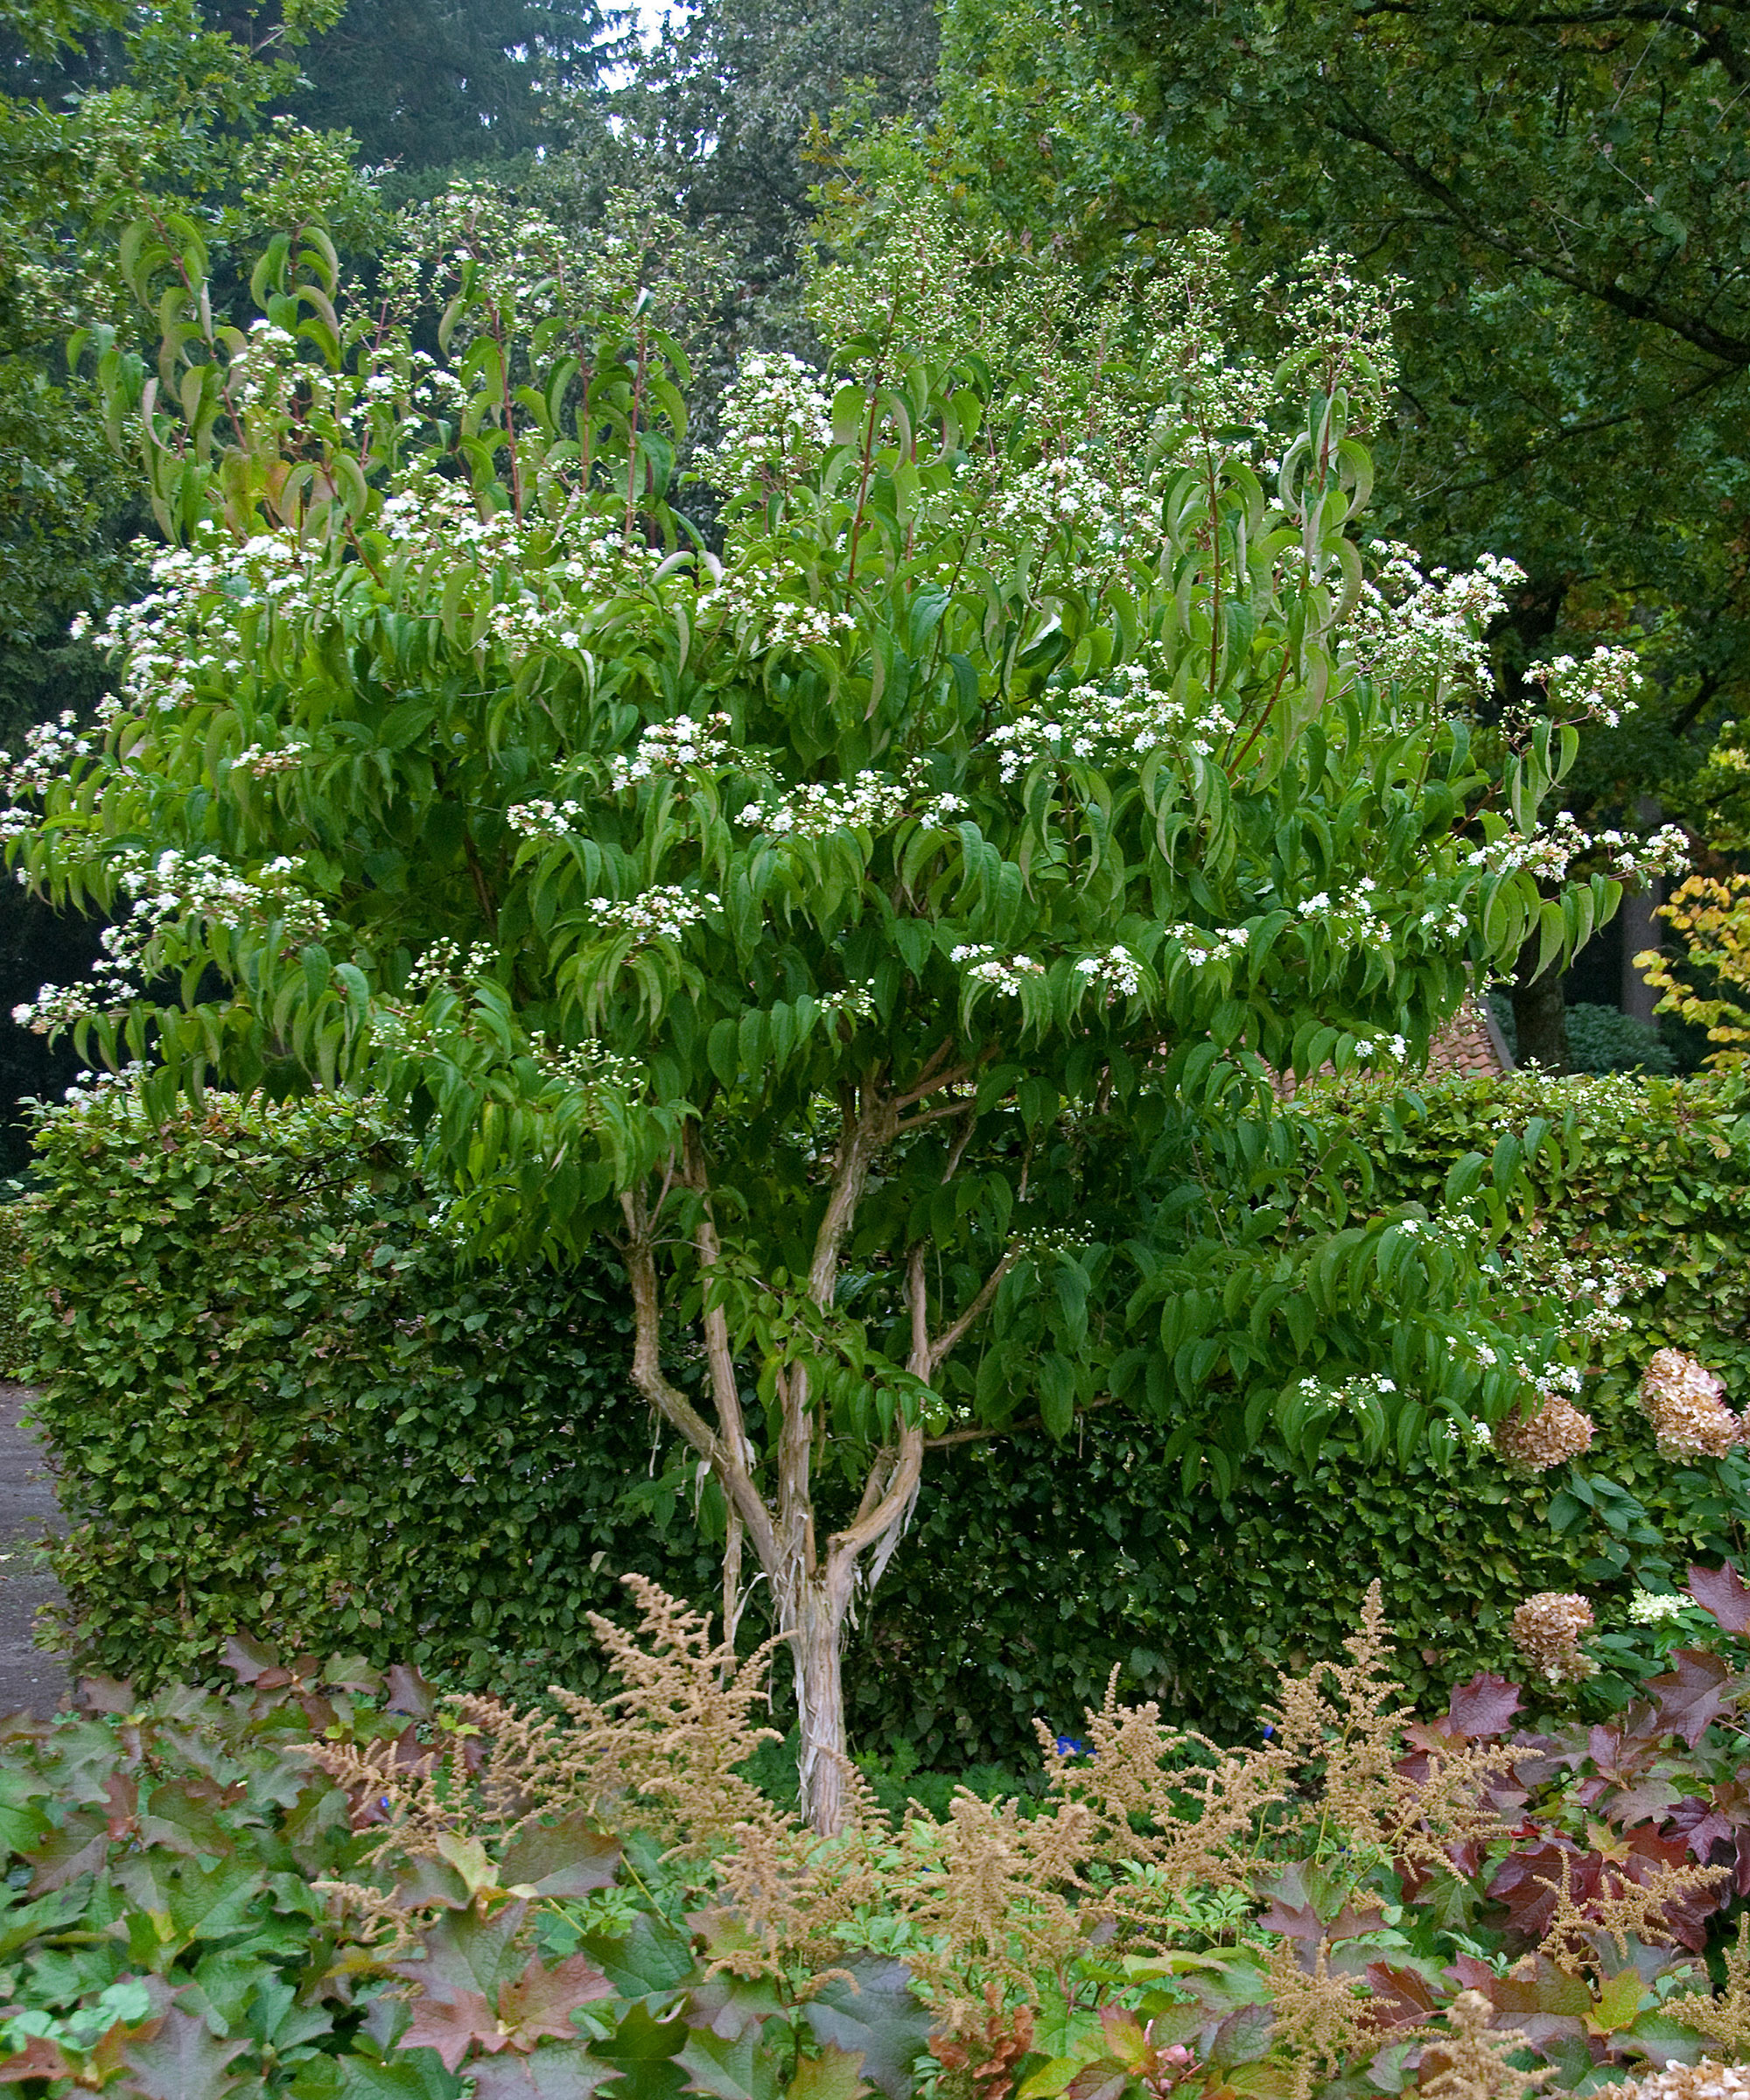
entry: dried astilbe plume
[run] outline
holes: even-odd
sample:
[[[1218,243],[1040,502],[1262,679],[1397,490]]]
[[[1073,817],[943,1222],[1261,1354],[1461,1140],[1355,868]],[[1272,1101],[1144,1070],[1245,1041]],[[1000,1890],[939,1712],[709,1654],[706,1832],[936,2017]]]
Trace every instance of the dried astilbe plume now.
[[[1514,2068],[1507,2059],[1528,2046],[1528,2037],[1519,2029],[1491,2030],[1493,2007],[1488,1998],[1477,1990],[1462,1991],[1446,2009],[1446,2031],[1424,2048],[1418,2093],[1422,2100],[1527,2100],[1557,2074],[1550,2065],[1529,2072]]]
[[[939,1823],[914,1806],[900,1827],[885,1895],[886,1908],[910,1924],[906,1963],[948,2031],[961,2033],[980,2021],[984,2009],[970,1993],[991,1989],[1032,1998],[1041,1974],[1058,1970],[1085,1941],[1085,1921],[1071,1898],[1087,1890],[1082,1871],[1095,1853],[1096,1816],[1079,1801],[1060,1801],[1052,1810],[1024,1816],[1018,1800],[987,1802],[963,1788],[956,1790],[947,1820]]]
[[[1201,1737],[1163,1729],[1157,1706],[1119,1707],[1111,1684],[1102,1711],[1085,1717],[1091,1758],[1069,1760],[1043,1727],[1039,1732],[1054,1795],[1087,1805],[1096,1818],[1100,1853],[1129,1867],[1105,1896],[1116,1915],[1149,1944],[1163,1945],[1178,1901],[1188,1892],[1249,1891],[1256,1864],[1256,1838],[1267,1820],[1274,1846],[1312,1853],[1327,1845],[1362,1857],[1438,1867],[1454,1845],[1500,1836],[1502,1827],[1486,1795],[1511,1760],[1504,1748],[1473,1746],[1427,1756],[1418,1777],[1399,1769],[1402,1729],[1412,1717],[1389,1669],[1390,1642],[1377,1582],[1368,1592],[1361,1631],[1345,1645],[1350,1660],[1282,1679],[1265,1741],[1254,1748],[1222,1749]]]
[[[1597,1666],[1583,1651],[1579,1643],[1595,1623],[1588,1600],[1577,1593],[1537,1592],[1523,1600],[1514,1611],[1509,1628],[1513,1643],[1552,1685],[1578,1682],[1595,1673]]]
[[[1544,1473],[1590,1450],[1595,1432],[1595,1423],[1560,1392],[1551,1391],[1541,1395],[1537,1407],[1529,1410],[1516,1410],[1494,1429],[1494,1446],[1503,1462],[1518,1471],[1533,1474]]]
[[[1564,1853],[1558,1880],[1537,1880],[1556,1898],[1550,1921],[1537,1950],[1569,1975],[1602,1974],[1599,1942],[1607,1937],[1614,1943],[1619,1957],[1626,1960],[1630,1936],[1648,1946],[1673,1947],[1679,1943],[1669,1925],[1670,1914],[1690,1898],[1713,1890],[1729,1875],[1729,1868],[1659,1864],[1644,1881],[1636,1881],[1620,1870],[1606,1867],[1597,1891],[1576,1897],[1572,1887],[1571,1859]]]
[[[766,1701],[766,1679],[779,1639],[767,1642],[746,1659],[738,1659],[732,1642],[713,1643],[710,1616],[692,1610],[641,1576],[621,1578],[639,1606],[639,1628],[632,1633],[592,1613],[588,1622],[625,1688],[601,1704],[555,1686],[550,1690],[574,1722],[568,1744],[567,1798],[613,1818],[627,1801],[665,1808],[684,1852],[699,1856],[732,1837],[742,1824],[766,1823],[774,1815],[766,1797],[736,1769],[763,1743],[781,1740],[776,1731],[752,1724],[752,1711]],[[634,1819],[648,1825],[648,1805]]]
[[[1737,1945],[1721,1950],[1726,1984],[1717,1996],[1694,1992],[1673,1998],[1661,2009],[1670,2017],[1717,2040],[1732,2059],[1741,2062],[1750,2057],[1750,1913],[1740,1917]],[[1737,2082],[1721,2090],[1750,2096],[1750,2080],[1732,2073]],[[1688,2090],[1669,2100],[1692,2100]],[[1653,2100],[1668,2100],[1667,2095],[1659,2094]]]
[[[1360,1978],[1330,1972],[1328,1940],[1321,1937],[1309,1966],[1304,1965],[1293,1942],[1284,1938],[1272,1947],[1267,1958],[1273,2047],[1287,2058],[1292,2076],[1292,2100],[1309,2100],[1315,2086],[1339,2073],[1346,2058],[1364,2048],[1384,2026],[1370,2004]]]
[[[1655,1354],[1641,1382],[1638,1399],[1654,1426],[1659,1452],[1668,1458],[1726,1455],[1743,1434],[1743,1424],[1723,1403],[1724,1384],[1695,1358],[1676,1348],[1665,1348]]]

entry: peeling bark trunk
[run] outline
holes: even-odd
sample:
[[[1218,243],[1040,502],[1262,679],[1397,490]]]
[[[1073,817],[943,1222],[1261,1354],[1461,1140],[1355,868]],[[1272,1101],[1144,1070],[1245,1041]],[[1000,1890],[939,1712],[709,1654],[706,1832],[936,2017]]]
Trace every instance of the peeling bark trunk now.
[[[836,1598],[825,1572],[798,1572],[779,1592],[780,1628],[790,1639],[801,1740],[799,1776],[802,1815],[820,1833],[831,1835],[842,1829],[844,1816],[844,1784],[848,1759],[842,1669],[842,1640],[848,1599]]]
[[[876,1582],[908,1524],[921,1475],[925,1438],[920,1424],[896,1422],[891,1441],[872,1454],[856,1516],[817,1550],[810,1483],[816,1424],[808,1373],[800,1362],[777,1372],[775,1433],[766,1454],[770,1494],[760,1485],[761,1462],[746,1433],[727,1320],[710,1298],[700,1318],[716,1422],[706,1419],[662,1371],[661,1354],[662,1284],[655,1256],[659,1219],[671,1186],[685,1186],[701,1203],[690,1238],[707,1285],[720,1273],[723,1257],[711,1214],[709,1166],[696,1132],[691,1129],[653,1205],[648,1190],[628,1190],[621,1199],[626,1229],[623,1246],[634,1313],[634,1383],[710,1468],[722,1486],[731,1511],[724,1572],[724,1616],[731,1634],[741,1606],[741,1554],[750,1546],[771,1586],[780,1632],[791,1647],[802,1739],[799,1774],[803,1815],[822,1834],[835,1834],[844,1824],[849,1767],[842,1670],[843,1633],[859,1581]],[[898,1112],[966,1075],[946,1066],[944,1048],[909,1094],[846,1098],[843,1136],[810,1270],[809,1297],[823,1312],[835,1304],[841,1248],[853,1223],[872,1160],[902,1128]],[[926,1250],[919,1245],[907,1256],[906,1293],[913,1334],[906,1368],[927,1383],[990,1305],[1012,1258],[1005,1253],[963,1312],[934,1336],[929,1330]],[[920,1114],[920,1122],[965,1114],[957,1102]],[[966,1146],[953,1150],[944,1180],[950,1179]]]

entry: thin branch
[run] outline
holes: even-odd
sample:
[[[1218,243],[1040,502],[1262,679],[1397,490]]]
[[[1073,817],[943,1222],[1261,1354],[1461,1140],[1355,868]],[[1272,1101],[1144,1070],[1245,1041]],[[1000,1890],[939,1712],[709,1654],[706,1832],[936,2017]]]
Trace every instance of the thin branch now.
[[[991,1305],[1004,1276],[1014,1266],[1016,1256],[1012,1251],[1004,1253],[964,1312],[928,1345],[929,1370],[923,1375],[933,1377],[934,1373]]]

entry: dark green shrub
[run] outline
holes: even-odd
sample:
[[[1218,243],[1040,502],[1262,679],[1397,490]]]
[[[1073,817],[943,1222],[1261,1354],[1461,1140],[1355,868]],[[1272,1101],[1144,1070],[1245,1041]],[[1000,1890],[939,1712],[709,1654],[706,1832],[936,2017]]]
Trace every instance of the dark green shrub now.
[[[1602,1624],[1623,1621],[1633,1575],[1744,1554],[1750,1512],[1750,1463],[1742,1454],[1688,1466],[1661,1459],[1633,1392],[1651,1354],[1668,1345],[1690,1351],[1723,1376],[1733,1406],[1750,1406],[1750,1101],[1740,1082],[1537,1077],[1520,1073],[1502,1081],[1453,1081],[1398,1096],[1377,1084],[1312,1095],[1305,1112],[1346,1122],[1373,1158],[1378,1205],[1414,1198],[1437,1208],[1452,1161],[1546,1116],[1555,1134],[1530,1166],[1519,1227],[1574,1255],[1613,1255],[1665,1273],[1662,1285],[1623,1307],[1628,1324],[1600,1348],[1581,1404],[1599,1424],[1595,1448],[1580,1466],[1527,1481],[1481,1454],[1443,1472],[1421,1457],[1370,1462],[1340,1440],[1327,1442],[1310,1472],[1267,1443],[1226,1501],[1161,1463],[1162,1435],[1111,1414],[1093,1415],[1060,1446],[1037,1437],[957,1447],[931,1459],[914,1531],[872,1601],[850,1685],[855,1730],[862,1742],[915,1741],[928,1762],[1025,1759],[1033,1714],[1071,1732],[1116,1665],[1124,1688],[1234,1740],[1245,1732],[1280,1666],[1337,1651],[1369,1580],[1380,1577],[1414,1698],[1480,1668],[1515,1670],[1506,1624],[1523,1595],[1544,1588],[1590,1592]]]
[[[210,1674],[227,1634],[247,1627],[285,1648],[410,1660],[458,1683],[527,1690],[592,1676],[584,1614],[609,1604],[617,1572],[644,1571],[683,1592],[711,1594],[718,1557],[663,1496],[642,1508],[627,1488],[646,1479],[652,1446],[647,1410],[627,1388],[613,1272],[467,1271],[393,1138],[368,1113],[333,1101],[242,1108],[223,1096],[155,1129],[116,1089],[45,1120],[37,1144],[48,1195],[32,1218],[27,1318],[42,1391],[35,1412],[53,1453],[70,1530],[51,1556],[68,1597],[68,1634],[80,1663],[151,1683]]]

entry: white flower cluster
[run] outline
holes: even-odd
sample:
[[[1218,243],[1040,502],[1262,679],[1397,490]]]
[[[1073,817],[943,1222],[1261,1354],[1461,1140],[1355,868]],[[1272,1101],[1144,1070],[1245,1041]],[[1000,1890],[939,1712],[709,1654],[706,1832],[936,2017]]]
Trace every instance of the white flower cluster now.
[[[625,1091],[634,1090],[642,1084],[643,1068],[639,1061],[610,1051],[593,1040],[569,1047],[550,1044],[543,1031],[530,1032],[528,1054],[544,1076],[575,1088],[592,1089],[607,1087]]]
[[[489,943],[474,943],[465,952],[454,940],[441,936],[430,943],[409,974],[405,990],[416,998],[444,984],[484,977],[491,971],[497,959],[496,952]]]
[[[746,803],[738,813],[738,822],[780,838],[817,839],[847,830],[880,830],[893,825],[905,812],[915,787],[919,769],[911,766],[899,780],[872,772],[861,773],[847,782],[834,784],[803,784],[790,789],[784,800],[771,797]]]
[[[1438,697],[1460,688],[1479,697],[1493,692],[1494,682],[1482,635],[1488,625],[1507,609],[1506,591],[1524,580],[1524,572],[1511,561],[1486,553],[1473,570],[1456,575],[1439,566],[1424,573],[1414,549],[1393,542],[1376,578],[1364,582],[1341,642],[1346,654],[1357,668],[1376,681],[1428,690]]]
[[[1054,698],[1052,713],[1029,712],[990,730],[990,741],[999,752],[999,776],[1005,784],[1014,782],[1035,760],[1064,759],[1109,762],[1116,759],[1136,760],[1161,745],[1205,756],[1213,754],[1216,738],[1231,734],[1236,724],[1219,706],[1207,703],[1195,710],[1154,686],[1148,667],[1136,662],[1110,674],[1102,683],[1085,683]]]
[[[620,793],[658,773],[677,775],[721,761],[730,749],[725,732],[731,727],[731,716],[719,711],[701,721],[683,714],[671,721],[646,725],[632,755],[616,754],[609,761],[609,788]]]
[[[657,886],[633,899],[618,901],[598,896],[589,900],[588,909],[595,922],[607,932],[631,932],[640,943],[656,939],[678,940],[687,926],[696,923],[719,906],[720,900],[715,893],[690,892],[676,886]]]
[[[950,960],[966,965],[965,975],[971,981],[990,985],[1005,997],[1019,997],[1023,980],[1045,975],[1045,964],[1025,955],[1001,956],[989,944],[958,944],[950,951]]]
[[[707,476],[734,493],[758,487],[765,493],[794,483],[817,466],[832,438],[829,401],[816,378],[800,360],[787,354],[755,354],[746,355],[722,404],[722,438],[700,462]]]
[[[1008,1251],[1015,1261],[1038,1260],[1059,1254],[1077,1252],[1094,1244],[1092,1236],[1067,1227],[1034,1227],[1016,1235],[1011,1242]]]
[[[51,780],[60,775],[71,758],[88,755],[93,747],[90,738],[79,730],[73,710],[64,709],[55,721],[37,724],[26,730],[24,756],[15,761],[8,752],[0,751],[0,764],[10,799],[15,802],[43,793]]]
[[[14,1006],[13,1022],[41,1034],[103,1011],[130,997],[154,971],[151,946],[166,930],[278,922],[284,940],[297,945],[321,939],[329,923],[320,903],[288,889],[303,864],[284,856],[268,863],[250,878],[211,854],[192,857],[171,849],[153,857],[137,849],[117,857],[118,885],[135,900],[129,915],[104,928],[99,938],[102,952],[91,967],[99,984],[85,988],[44,985],[34,1000]]]
[[[1561,654],[1528,670],[1527,678],[1544,687],[1551,713],[1567,720],[1592,720],[1614,729],[1625,715],[1636,710],[1642,677],[1638,657],[1629,649],[1600,646],[1583,664],[1571,654]]]
[[[1124,946],[1116,944],[1101,955],[1082,957],[1074,966],[1076,972],[1107,988],[1108,1002],[1138,995],[1142,984],[1142,965]]]
[[[1391,928],[1380,914],[1376,900],[1376,884],[1371,877],[1365,877],[1334,895],[1322,890],[1302,900],[1294,908],[1304,920],[1320,920],[1334,935],[1344,936],[1359,947],[1390,948],[1392,938]]]
[[[1180,949],[1186,962],[1194,969],[1229,960],[1244,950],[1250,940],[1250,929],[1242,925],[1223,929],[1208,929],[1186,923],[1168,923],[1161,928],[1165,942]]]
[[[1585,830],[1569,811],[1563,810],[1534,835],[1508,832],[1489,844],[1472,850],[1466,858],[1468,867],[1494,874],[1525,870],[1554,885],[1565,881],[1571,863],[1584,855],[1595,852],[1603,855],[1607,873],[1620,880],[1640,881],[1684,872],[1689,865],[1687,836],[1676,826],[1666,825],[1648,837],[1637,838],[1612,829],[1594,835]]]
[[[970,485],[961,494],[972,501],[982,528],[1011,542],[1053,552],[1060,538],[1068,539],[1074,557],[1072,574],[1083,589],[1097,590],[1110,579],[1113,561],[1124,541],[1123,503],[1109,479],[1086,457],[1072,452],[1050,455],[976,496]],[[961,470],[969,481],[980,471],[970,461]]]
[[[584,815],[584,805],[572,797],[556,802],[550,799],[539,798],[508,807],[505,819],[510,828],[526,836],[563,837],[575,835],[574,822]]]
[[[800,650],[811,647],[828,647],[839,636],[856,632],[857,621],[854,614],[794,598],[795,576],[789,569],[745,563],[722,573],[697,595],[697,608],[701,621],[721,616],[744,647],[761,651]]]
[[[1624,1299],[1663,1286],[1664,1272],[1606,1256],[1577,1256],[1566,1251],[1538,1228],[1520,1242],[1504,1264],[1506,1283],[1521,1294],[1537,1294],[1554,1299],[1563,1310],[1563,1333],[1568,1341],[1594,1346],[1632,1326],[1631,1318],[1620,1309]],[[1572,1373],[1578,1390],[1578,1372]]]
[[[874,1018],[876,1011],[872,990],[865,984],[815,995],[822,1012],[830,1016],[841,1016],[856,1020],[870,1020]]]
[[[239,751],[231,762],[232,769],[260,778],[297,771],[308,757],[311,748],[307,743],[293,739],[276,747],[251,745]]]
[[[1683,1595],[1638,1590],[1629,1602],[1628,1616],[1632,1624],[1652,1626],[1680,1620],[1691,1601]]]

